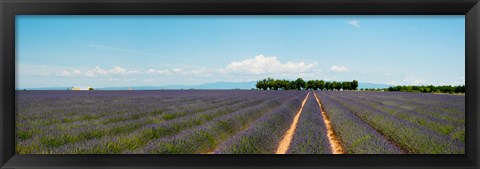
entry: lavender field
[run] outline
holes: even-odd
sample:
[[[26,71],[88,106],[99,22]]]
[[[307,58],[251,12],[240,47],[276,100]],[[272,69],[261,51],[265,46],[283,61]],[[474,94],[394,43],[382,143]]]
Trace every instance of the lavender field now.
[[[16,150],[18,154],[276,154],[344,154],[465,154],[465,95],[457,95],[397,92],[347,91],[281,90],[275,91],[243,90],[148,90],[143,91],[16,91]]]

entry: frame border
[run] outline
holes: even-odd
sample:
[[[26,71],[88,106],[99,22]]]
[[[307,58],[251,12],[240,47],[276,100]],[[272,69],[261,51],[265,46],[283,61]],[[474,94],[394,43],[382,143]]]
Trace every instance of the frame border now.
[[[0,54],[0,168],[140,168],[300,168],[445,168],[479,168],[479,156],[480,150],[478,144],[479,139],[478,130],[480,128],[478,115],[480,102],[479,95],[479,77],[480,54],[479,50],[480,32],[480,5],[479,0],[380,0],[279,0],[274,2],[267,0],[232,0],[228,1],[216,0],[109,0],[102,1],[84,0],[71,0],[67,1],[55,0],[0,0]],[[28,15],[34,15],[207,15],[359,15],[465,15],[466,55],[466,116],[466,155],[341,155],[337,156],[327,155],[288,155],[284,156],[272,155],[19,155],[15,154],[15,37],[15,15]]]

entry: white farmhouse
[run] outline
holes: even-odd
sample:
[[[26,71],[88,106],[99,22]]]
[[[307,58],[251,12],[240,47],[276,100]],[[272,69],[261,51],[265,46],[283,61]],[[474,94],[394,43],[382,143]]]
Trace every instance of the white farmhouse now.
[[[71,87],[70,90],[91,90],[89,89],[93,90],[93,88],[89,86],[85,86],[81,87]]]

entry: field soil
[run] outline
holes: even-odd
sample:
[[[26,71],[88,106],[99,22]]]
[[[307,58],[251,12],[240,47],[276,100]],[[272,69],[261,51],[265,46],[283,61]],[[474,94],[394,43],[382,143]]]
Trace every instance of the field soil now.
[[[276,154],[286,154],[286,153],[288,150],[293,137],[293,135],[297,126],[298,120],[300,117],[301,113],[310,93],[309,92],[303,101],[302,100],[302,105],[299,110],[295,116],[293,121],[290,127],[285,134],[279,144],[277,149]]]
[[[321,109],[321,113],[323,117],[323,119],[327,129],[327,136],[329,140],[333,154],[345,154],[345,152],[342,145],[340,140],[336,134],[333,127],[331,120],[329,119],[327,115],[322,108],[321,102],[320,101],[317,95],[314,92],[315,98],[316,100]]]

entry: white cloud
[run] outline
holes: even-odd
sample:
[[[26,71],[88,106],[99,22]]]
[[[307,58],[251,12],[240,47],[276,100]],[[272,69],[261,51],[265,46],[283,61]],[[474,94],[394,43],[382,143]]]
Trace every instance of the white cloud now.
[[[404,85],[428,85],[426,80],[418,79],[412,76],[407,76],[409,77],[405,77],[403,81],[402,81]]]
[[[64,70],[60,72],[59,71],[58,76],[64,77],[68,77],[72,75],[71,73],[65,70]]]
[[[149,69],[143,73],[150,75],[192,75],[209,76],[216,71],[210,69],[204,68],[188,70],[185,70],[181,68],[175,68],[171,69],[163,69],[159,70],[153,69]]]
[[[82,71],[78,70],[69,71],[65,70],[59,71],[61,72],[56,73],[56,75],[61,77],[78,76],[94,77],[97,76],[106,76],[123,75],[127,75],[139,73],[137,71],[127,70],[124,68],[118,66],[114,66],[112,69],[106,70],[98,66],[97,66],[93,69],[92,69],[85,71],[86,72],[82,74]]]
[[[392,85],[399,85],[395,82],[397,81],[388,81],[390,82],[386,82],[385,84]]]
[[[429,81],[421,79],[419,79],[413,76],[408,76],[403,79],[404,80],[396,81],[390,81],[385,83],[385,84],[392,85],[450,85],[454,86],[459,85],[464,85],[465,83],[463,76],[455,80],[439,82],[440,81]]]
[[[172,71],[175,73],[180,73],[184,72],[184,70],[180,68],[174,68]]]
[[[350,20],[347,22],[348,24],[357,28],[360,28],[360,21],[359,21],[356,19],[352,20]]]
[[[127,72],[125,68],[122,68],[118,66],[114,66],[111,70],[111,73],[118,74],[123,74]]]
[[[98,66],[97,65],[94,69],[88,70],[87,71],[85,74],[90,77],[92,77],[98,75],[107,75],[107,71],[103,69]]]
[[[253,58],[249,58],[242,61],[232,62],[225,67],[221,72],[237,74],[251,74],[255,75],[266,74],[271,74],[292,73],[296,73],[309,72],[315,67],[316,63],[312,63],[306,64],[308,63],[300,62],[296,63],[289,61],[285,63],[281,63],[276,56],[270,56],[270,57],[262,55],[258,55]]]
[[[96,74],[92,71],[87,71],[85,74],[85,76],[90,77],[94,77],[95,75]]]
[[[120,81],[122,79],[118,78],[108,78],[105,80],[110,81]]]
[[[446,82],[441,83],[438,85],[454,85],[452,86],[461,85],[465,85],[465,77],[461,76],[463,77],[458,77],[457,79]]]
[[[331,72],[348,72],[349,70],[347,67],[343,66],[341,66],[333,65],[330,69]]]
[[[154,71],[157,73],[155,74],[166,75],[172,75],[173,73],[172,74],[173,70],[170,70],[166,69],[168,70],[158,70]]]
[[[79,70],[73,70],[72,74],[75,75],[81,75],[81,71]]]
[[[202,69],[195,69],[185,73],[188,73],[186,74],[197,75],[206,75],[211,73],[208,69],[204,68],[200,68]]]
[[[267,77],[291,79],[299,77],[311,79],[319,78],[323,74],[321,70],[316,68],[317,63],[294,62],[290,61],[281,62],[276,56],[270,56],[259,55],[257,56],[238,61],[235,61],[220,67],[215,68],[197,67],[193,67],[189,66],[158,69],[156,68],[130,69],[119,66],[115,66],[108,68],[97,66],[92,68],[82,69],[58,69],[49,75],[60,77],[72,77],[89,78],[97,80],[102,80],[111,82],[134,77],[139,78],[143,81],[148,82],[154,82],[168,83],[172,78],[177,76],[186,81],[199,83],[203,81],[237,81],[256,80]]]
[[[146,79],[143,81],[148,82],[154,82],[158,80],[156,79]]]

